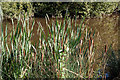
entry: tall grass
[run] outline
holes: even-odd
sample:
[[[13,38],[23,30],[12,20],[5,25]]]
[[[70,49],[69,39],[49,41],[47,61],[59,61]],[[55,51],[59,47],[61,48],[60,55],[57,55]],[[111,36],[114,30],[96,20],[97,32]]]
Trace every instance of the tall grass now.
[[[67,17],[65,18],[63,22],[59,21],[56,18],[55,22],[53,19],[52,25],[48,24],[49,20],[49,16],[46,16],[46,21],[48,33],[45,33],[44,25],[43,27],[40,22],[36,23],[33,19],[32,26],[29,25],[29,17],[27,17],[27,21],[24,14],[24,19],[20,19],[20,16],[18,20],[17,26],[14,26],[14,22],[12,18],[12,21],[13,27],[11,32],[9,34],[7,30],[7,24],[6,26],[6,30],[3,30],[3,26],[2,29],[1,41],[2,43],[2,60],[1,58],[2,66],[2,78],[4,79],[8,79],[29,78],[90,78],[97,78],[101,75],[98,74],[98,70],[102,68],[106,61],[105,62],[106,57],[105,59],[104,57],[102,61],[101,58],[96,58],[96,54],[100,54],[93,51],[95,50],[94,43],[94,39],[95,31],[86,27],[87,26],[83,23],[85,18],[84,17],[80,24],[76,24],[76,19],[74,20]],[[34,24],[39,24],[38,30],[39,38],[39,42],[38,46],[34,46],[31,42],[31,40],[33,32]],[[104,53],[105,52],[101,53],[104,54]],[[22,24],[19,23],[21,22]]]
[[[26,23],[25,17],[24,20],[21,20],[22,24],[21,26],[20,23],[20,18],[18,21],[16,29],[15,28],[14,23],[12,18],[12,26],[13,24],[12,30],[9,34],[7,31],[7,26],[6,24],[5,36],[4,33],[3,27],[1,27],[2,33],[1,39],[2,45],[2,75],[4,79],[8,78],[13,79],[20,78],[24,78],[24,76],[30,74],[25,72],[31,72],[32,70],[31,68],[34,62],[33,62],[32,58],[32,54],[30,54],[34,51],[31,51],[31,49],[33,45],[32,45],[30,40],[31,40],[32,31],[33,31],[34,22],[33,20],[33,24],[31,29],[27,29],[31,27],[29,27],[29,22]],[[8,43],[9,42],[11,43]]]

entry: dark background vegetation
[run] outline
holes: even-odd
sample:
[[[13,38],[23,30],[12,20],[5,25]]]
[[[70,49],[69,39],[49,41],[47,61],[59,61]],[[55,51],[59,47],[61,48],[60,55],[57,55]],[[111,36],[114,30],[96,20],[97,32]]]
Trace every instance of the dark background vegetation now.
[[[68,2],[69,3],[61,2],[41,2],[43,3],[37,2],[17,2],[19,3],[15,2],[4,2],[6,3],[2,3],[2,7],[4,15],[4,17],[8,17],[13,16],[15,19],[19,14],[23,14],[25,12],[29,11],[29,16],[40,17],[45,17],[46,14],[50,15],[48,16],[50,17],[54,16],[55,18],[55,16],[60,17],[60,18],[65,16],[66,10],[68,10],[68,16],[74,17],[75,15],[79,18],[83,16],[90,17],[96,17],[101,16],[105,14],[110,14],[114,12],[118,5],[118,3],[116,2],[79,2],[75,3],[77,2],[72,3]]]

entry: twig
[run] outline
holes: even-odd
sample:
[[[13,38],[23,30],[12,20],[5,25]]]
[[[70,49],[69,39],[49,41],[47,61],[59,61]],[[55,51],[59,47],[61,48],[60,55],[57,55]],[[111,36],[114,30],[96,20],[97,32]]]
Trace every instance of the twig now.
[[[63,69],[76,75],[81,77],[82,78],[84,77],[76,73],[65,68],[63,68]]]

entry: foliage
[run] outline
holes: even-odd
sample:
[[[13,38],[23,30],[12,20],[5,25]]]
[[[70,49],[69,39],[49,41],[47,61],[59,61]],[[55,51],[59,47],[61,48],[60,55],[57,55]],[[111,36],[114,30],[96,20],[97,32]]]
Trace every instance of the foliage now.
[[[81,2],[75,3],[77,2],[72,3],[68,2],[69,3],[59,2],[45,2],[47,3],[41,2],[42,3],[38,2],[27,2],[29,3],[25,2],[16,2],[18,3],[13,2],[9,2],[5,3],[7,2],[3,3],[5,2],[2,3],[2,7],[4,15],[5,16],[12,16],[16,18],[16,16],[17,18],[19,14],[22,13],[29,11],[30,15],[28,16],[33,16],[33,13],[35,17],[45,17],[46,13],[47,15],[48,13],[49,17],[55,16],[62,17],[66,16],[65,15],[67,9],[69,12],[69,16],[74,17],[74,15],[79,16],[77,17],[82,17],[84,16],[89,17],[102,16],[102,14],[109,14],[113,12],[114,12],[114,11],[118,5],[118,3],[113,2],[109,3],[111,2]]]
[[[15,28],[14,23],[12,18],[13,29],[12,27],[12,32],[8,33],[7,30],[7,26],[6,24],[5,34],[3,28],[4,27],[1,27],[2,33],[1,37],[2,49],[2,60],[1,58],[2,66],[2,78],[4,79],[8,79],[29,78],[97,78],[101,75],[98,74],[98,70],[102,68],[104,72],[106,59],[106,52],[108,51],[102,52],[102,56],[97,58],[95,55],[99,53],[94,53],[94,48],[95,50],[94,43],[94,32],[92,32],[92,29],[89,29],[83,24],[84,18],[81,22],[81,24],[77,25],[75,21],[77,20],[71,20],[70,18],[66,17],[64,21],[60,22],[56,19],[50,26],[48,23],[49,19],[50,18],[46,17],[46,21],[48,33],[44,33],[44,29],[40,23],[39,21],[38,25],[39,23],[38,34],[40,35],[39,40],[39,44],[38,46],[34,46],[31,42],[32,32],[34,27],[35,21],[33,20],[32,24],[32,28],[29,24],[29,18],[27,15],[27,21],[25,18],[25,14],[23,19],[21,21],[19,17],[17,25]],[[76,29],[72,28],[75,27]],[[98,65],[95,67],[93,66]]]
[[[40,17],[38,16],[42,17],[46,17],[45,16],[47,13],[50,17],[51,16],[54,14],[54,15],[58,15],[60,13],[58,12],[62,10],[59,10],[63,7],[60,5],[62,3],[56,3],[52,2],[50,3],[46,2],[48,3],[33,3],[34,10],[35,12],[35,16]]]
[[[2,2],[2,8],[4,15],[2,16],[7,17],[11,18],[9,17],[18,18],[19,13],[20,14],[23,14],[28,11],[29,11],[30,14],[28,15],[31,16],[33,15],[33,10],[32,12],[33,8],[30,2],[29,3],[25,2]]]
[[[103,14],[109,14],[113,12],[116,8],[118,4],[119,3],[113,3],[105,2],[107,3],[103,2],[81,2],[75,3],[77,2],[73,3],[62,3],[64,2],[60,3],[61,2],[57,3],[32,3],[34,4],[33,6],[35,9],[35,14],[37,14],[41,13],[42,16],[45,16],[46,14],[50,15],[57,16],[62,14],[63,18],[67,8],[69,12],[69,14],[71,17],[75,17],[73,16],[76,15],[80,17],[82,16],[82,17],[84,16],[88,17],[101,16]],[[45,11],[45,15],[44,13]]]
[[[2,37],[1,39],[3,48],[2,46],[2,56],[3,54],[2,58],[1,63],[2,61],[2,70],[3,78],[5,79],[9,79],[7,78],[12,79],[19,78],[23,77],[22,78],[27,74],[25,72],[29,70],[31,70],[27,65],[26,63],[31,58],[28,57],[32,57],[31,50],[31,45],[30,41],[32,33],[33,27],[33,25],[31,29],[27,29],[29,28],[29,24],[26,24],[25,20],[22,21],[22,27],[20,24],[20,20],[18,20],[17,26],[16,30],[14,25],[13,18],[12,21],[13,26],[12,31],[11,33],[7,33],[7,26],[6,24],[5,37],[3,34],[4,34],[3,31],[3,26],[2,28]],[[32,63],[30,60],[30,65],[32,66],[33,61]],[[8,39],[10,42],[10,44],[8,43],[7,42]],[[28,55],[30,55],[25,57],[25,54]],[[33,24],[34,26],[34,22],[33,20]],[[8,37],[9,35],[10,39]],[[27,30],[28,32],[25,31]],[[23,27],[23,31],[22,29]]]

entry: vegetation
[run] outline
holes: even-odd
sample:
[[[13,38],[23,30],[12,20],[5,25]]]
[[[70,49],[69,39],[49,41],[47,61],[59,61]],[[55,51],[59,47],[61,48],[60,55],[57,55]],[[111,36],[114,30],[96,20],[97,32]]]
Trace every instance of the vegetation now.
[[[2,7],[5,18],[7,16],[12,16],[16,18],[20,13],[23,14],[25,12],[29,11],[30,15],[29,13],[29,16],[33,16],[34,15],[36,17],[45,17],[46,13],[47,15],[48,13],[49,17],[56,16],[60,17],[64,17],[67,9],[68,9],[69,13],[68,14],[69,16],[74,17],[74,15],[75,15],[79,17],[84,17],[82,16],[90,17],[101,16],[103,13],[103,15],[106,14],[110,14],[117,8],[118,4],[116,1],[116,3],[114,2],[84,2],[72,3],[56,2],[53,3],[53,2],[40,3],[36,2],[38,3],[34,2],[35,3],[27,2],[29,3],[25,2],[20,2],[16,3],[12,2],[4,2],[6,3],[2,3]]]
[[[2,65],[2,78],[4,79],[8,79],[29,78],[80,78],[97,78],[101,76],[103,79],[105,76],[105,69],[107,58],[107,50],[106,46],[104,51],[100,53],[94,53],[95,48],[94,43],[94,35],[96,33],[91,30],[93,29],[89,29],[83,24],[84,18],[83,18],[80,25],[76,24],[76,20],[71,20],[70,18],[66,17],[63,22],[58,22],[57,18],[50,26],[48,23],[50,18],[46,17],[46,22],[48,29],[48,33],[44,33],[44,29],[40,23],[39,21],[38,25],[39,24],[38,30],[39,38],[39,44],[40,45],[36,46],[31,43],[32,32],[34,27],[35,22],[33,19],[32,26],[29,25],[29,18],[27,15],[27,21],[24,14],[24,19],[20,19],[20,16],[18,20],[17,26],[14,26],[14,22],[12,18],[12,21],[13,27],[11,32],[9,34],[7,31],[7,26],[6,24],[5,34],[2,26],[2,30],[1,40],[2,44],[2,57],[1,61]],[[99,74],[97,70],[102,69],[102,74]],[[97,57],[97,54],[101,54],[101,56]]]
[[[31,16],[34,14],[32,12],[33,8],[30,2],[29,3],[25,2],[2,2],[1,5],[2,3],[3,16],[6,17],[10,18],[12,16],[14,18],[18,18],[18,17],[21,13],[23,16],[25,12],[29,11],[30,14],[28,15]]]
[[[116,8],[118,4],[118,3],[93,2],[73,3],[64,3],[60,2],[52,3],[46,2],[48,3],[32,3],[30,2],[26,3],[22,2],[16,3],[6,2],[8,3],[0,3],[2,4],[2,8],[4,15],[4,17],[9,17],[9,19],[12,15],[12,23],[13,27],[11,32],[8,32],[8,25],[4,28],[2,25],[1,29],[2,33],[1,34],[1,45],[2,49],[1,64],[1,70],[2,77],[3,79],[34,78],[79,78],[77,79],[85,78],[83,79],[90,78],[94,78],[92,79],[101,78],[105,78],[107,71],[108,70],[109,70],[110,76],[116,77],[119,73],[119,61],[120,61],[119,57],[119,53],[118,51],[118,56],[115,56],[114,52],[111,48],[107,49],[107,45],[105,45],[105,49],[99,53],[95,53],[96,45],[94,42],[95,31],[91,28],[86,27],[85,23],[84,22],[85,17],[92,17],[101,16],[105,14],[111,14]],[[32,26],[30,26],[29,18],[34,15],[36,17],[45,17],[46,21],[47,27],[46,26],[47,34],[45,31],[44,26],[42,26],[40,22],[36,23],[33,19]],[[31,40],[33,35],[34,24],[38,24],[39,25],[37,33],[39,36],[39,43],[35,46]],[[53,16],[58,17],[54,20],[52,22],[52,24],[48,24],[50,20],[48,16],[52,17]],[[76,23],[76,18],[78,17],[83,18],[80,25]],[[17,18],[17,26],[15,26],[13,18]],[[64,19],[61,23],[57,18],[64,17]],[[65,16],[66,11],[70,12],[67,12],[67,16]],[[25,16],[20,16],[20,14],[24,15]],[[73,18],[74,16],[74,19],[70,19]]]
[[[119,73],[120,69],[120,51],[115,51],[112,49],[108,52],[112,54],[108,57],[107,65],[108,63],[107,68],[108,73],[109,71],[109,76],[111,76],[111,78],[119,77],[118,78],[120,77],[120,71]],[[115,79],[114,78],[114,80],[115,80]]]

